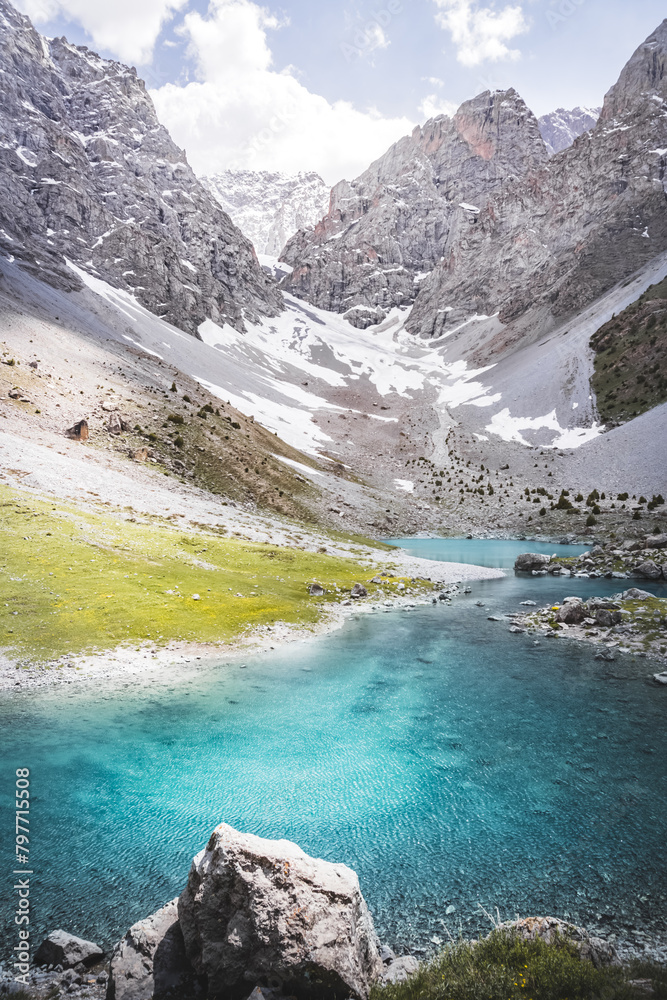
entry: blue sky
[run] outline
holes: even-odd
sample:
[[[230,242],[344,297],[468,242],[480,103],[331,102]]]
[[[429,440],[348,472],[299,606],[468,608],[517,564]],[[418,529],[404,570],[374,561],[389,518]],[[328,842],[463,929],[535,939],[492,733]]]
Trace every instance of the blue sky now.
[[[43,34],[60,34],[112,57],[134,63],[150,85],[160,116],[201,174],[230,166],[291,171],[317,169],[329,183],[359,173],[393,141],[433,113],[448,112],[482,90],[515,87],[538,116],[559,106],[598,105],[636,46],[660,23],[667,11],[657,0],[509,0],[319,0],[287,0],[259,4],[244,0],[166,0],[119,0],[103,7],[88,0],[18,0]]]

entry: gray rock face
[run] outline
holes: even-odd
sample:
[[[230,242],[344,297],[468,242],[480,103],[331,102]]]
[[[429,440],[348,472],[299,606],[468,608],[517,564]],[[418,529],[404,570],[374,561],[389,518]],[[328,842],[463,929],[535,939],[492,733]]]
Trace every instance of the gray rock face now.
[[[82,963],[88,967],[103,959],[103,950],[97,945],[68,933],[61,929],[54,931],[41,943],[34,956],[34,964],[38,966],[53,965],[61,965],[65,970]]]
[[[550,944],[558,937],[566,939],[576,946],[582,959],[591,961],[597,968],[607,965],[618,964],[618,956],[612,945],[602,939],[591,936],[585,929],[553,917],[530,917],[502,924],[500,928],[515,933],[525,940],[541,939]]]
[[[342,181],[332,189],[329,213],[312,230],[300,231],[289,242],[280,257],[295,269],[282,283],[289,291],[325,309],[344,313],[361,328],[380,321],[391,307],[412,304],[426,274],[436,265],[458,234],[475,228],[491,192],[502,182],[517,184],[546,165],[548,155],[535,118],[516,92],[512,91],[485,93],[463,104],[453,118],[438,116],[399,141],[353,182]]]
[[[656,580],[660,578],[662,574],[661,567],[651,560],[646,560],[634,569],[636,574],[646,579]]]
[[[5,0],[0,0],[0,126],[0,248],[40,278],[64,289],[80,288],[79,277],[64,264],[64,257],[115,286],[132,292],[145,307],[192,334],[206,317],[243,328],[243,316],[275,315],[282,307],[281,296],[259,266],[252,247],[194,175],[184,155],[157,120],[153,104],[135,70],[59,39],[46,40]]]
[[[646,547],[649,549],[660,549],[667,548],[667,534],[656,534],[658,535],[649,536],[646,540]]]
[[[667,20],[637,51],[607,96],[598,125],[521,182],[502,181],[483,206],[476,224],[451,235],[442,260],[422,285],[407,328],[420,337],[439,337],[475,314],[496,315],[508,328],[496,333],[474,353],[469,353],[477,363],[518,347],[521,338],[534,338],[536,326],[545,332],[577,312],[667,248],[667,214],[665,210],[667,150],[667,81],[664,76],[667,29]]]
[[[544,140],[550,156],[571,146],[575,139],[595,126],[600,116],[601,108],[587,108],[577,107],[571,110],[560,108],[538,119],[541,134]]]
[[[529,572],[543,570],[550,564],[551,560],[550,556],[544,554],[530,553],[526,553],[518,556],[515,562],[515,571],[522,572]]]
[[[419,961],[412,956],[402,956],[394,959],[385,967],[383,975],[383,982],[392,984],[406,981],[411,976],[417,972],[419,968]]]
[[[232,220],[252,242],[257,253],[277,257],[291,236],[299,230],[313,227],[328,210],[330,189],[316,172],[307,172],[292,176],[277,172],[230,169],[209,177],[201,178],[202,182]]]
[[[283,992],[301,997],[367,998],[371,983],[382,976],[382,966],[372,919],[360,891],[357,876],[347,866],[313,859],[289,841],[272,841],[236,831],[222,823],[213,833],[207,846],[193,861],[186,888],[179,899],[178,912],[188,957],[198,975],[206,977],[209,997],[218,997],[262,982],[283,987]]]
[[[178,921],[177,900],[176,898],[152,915],[134,924],[115,948],[111,959],[109,983],[107,989],[107,1000],[143,1000],[191,993],[194,985],[194,975],[185,953],[183,938]]]

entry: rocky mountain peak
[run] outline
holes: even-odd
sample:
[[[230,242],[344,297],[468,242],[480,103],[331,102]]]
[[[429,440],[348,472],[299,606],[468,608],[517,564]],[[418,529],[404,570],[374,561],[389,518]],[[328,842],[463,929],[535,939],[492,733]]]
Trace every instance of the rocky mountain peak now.
[[[251,240],[258,254],[278,256],[288,239],[298,230],[314,226],[328,209],[330,188],[316,172],[300,172],[294,176],[275,171],[261,171],[228,169],[210,177],[201,178],[202,182],[243,233]]]
[[[618,118],[633,110],[638,104],[657,98],[661,101],[667,100],[667,20],[666,18],[650,36],[639,46],[623,69],[618,81],[608,92],[605,97],[601,120],[608,121]],[[660,103],[655,101],[656,107],[660,108]]]
[[[289,242],[280,257],[295,269],[284,283],[289,290],[323,308],[343,313],[360,328],[381,320],[389,308],[413,303],[421,281],[442,257],[454,228],[474,224],[491,191],[505,178],[519,179],[547,164],[548,154],[536,119],[515,90],[486,92],[463,104],[453,117],[437,116],[398,141],[354,181],[341,181],[332,189],[329,211],[312,230],[300,231]]]
[[[135,295],[145,307],[194,335],[205,318],[243,328],[244,320],[277,313],[282,307],[281,295],[260,268],[252,247],[194,175],[184,155],[158,120],[152,101],[135,70],[62,39],[46,40],[5,0],[0,0],[0,133],[0,250],[42,280],[63,288],[78,288],[78,279],[65,263],[65,257],[91,274]]]
[[[578,106],[570,110],[558,107],[555,111],[542,116],[538,120],[541,134],[551,156],[569,147],[580,135],[594,128],[600,116],[601,107],[588,108]]]

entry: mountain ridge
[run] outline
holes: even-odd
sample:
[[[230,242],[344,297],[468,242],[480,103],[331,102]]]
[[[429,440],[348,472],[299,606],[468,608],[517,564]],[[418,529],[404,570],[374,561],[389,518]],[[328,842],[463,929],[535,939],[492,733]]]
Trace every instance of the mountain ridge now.
[[[260,268],[252,246],[194,176],[185,156],[159,122],[151,100],[135,70],[59,38],[47,40],[5,0],[0,0],[0,59],[13,71],[0,74],[0,173],[4,181],[0,193],[0,247],[43,279],[64,287],[78,287],[78,280],[65,264],[66,257],[117,286],[132,291],[150,309],[195,336],[198,324],[211,315],[242,329],[245,316],[273,315],[282,307],[280,295]]]
[[[289,175],[280,172],[227,169],[209,177],[200,178],[202,182],[232,220],[253,244],[258,254],[277,257],[288,240],[297,230],[314,226],[326,211],[329,204],[330,189],[316,172],[312,171]]]

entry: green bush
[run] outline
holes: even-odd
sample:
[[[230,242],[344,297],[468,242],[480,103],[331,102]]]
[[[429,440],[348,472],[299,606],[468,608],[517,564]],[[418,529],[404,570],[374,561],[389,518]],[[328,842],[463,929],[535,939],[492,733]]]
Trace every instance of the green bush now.
[[[634,1000],[647,995],[629,984],[631,979],[650,979],[653,984],[653,1000],[663,1000],[667,995],[667,976],[664,970],[653,966],[595,968],[591,963],[580,958],[575,946],[563,938],[558,938],[550,945],[541,940],[525,941],[508,931],[496,930],[486,939],[476,944],[461,942],[449,946],[431,962],[422,965],[414,975],[402,983],[373,987],[370,1000]]]
[[[184,417],[179,414],[168,414],[167,420],[175,424],[180,425],[184,424]]]
[[[593,513],[591,513],[587,518],[585,523],[587,527],[591,527],[596,525],[597,524],[597,520]]]

